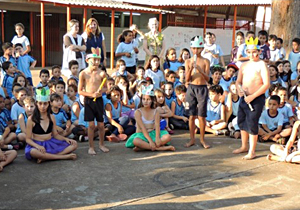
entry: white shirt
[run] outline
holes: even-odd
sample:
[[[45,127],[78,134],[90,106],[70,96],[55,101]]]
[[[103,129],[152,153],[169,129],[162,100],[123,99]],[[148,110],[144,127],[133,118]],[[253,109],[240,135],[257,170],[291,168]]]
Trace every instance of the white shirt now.
[[[18,43],[22,44],[24,52],[26,50],[28,45],[30,45],[29,39],[24,35],[23,35],[20,37],[19,37],[16,35],[15,35],[12,40],[11,43],[14,45]]]
[[[201,54],[204,58],[207,58],[210,62],[210,67],[214,66],[214,65],[218,64],[219,60],[218,58],[215,58],[211,55],[213,54],[217,54],[221,53],[219,52],[216,44],[208,45],[209,44],[204,44],[204,49]],[[208,50],[212,53],[207,52],[206,54],[205,51],[206,50]]]

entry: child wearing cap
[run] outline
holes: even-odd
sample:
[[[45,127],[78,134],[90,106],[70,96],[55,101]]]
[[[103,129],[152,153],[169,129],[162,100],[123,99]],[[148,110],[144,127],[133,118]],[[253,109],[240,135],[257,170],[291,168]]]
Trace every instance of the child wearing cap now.
[[[204,138],[206,121],[207,111],[208,89],[206,84],[209,80],[209,75],[210,63],[208,59],[202,57],[201,54],[204,48],[204,42],[202,36],[196,36],[191,39],[191,50],[194,55],[193,57],[185,61],[186,73],[186,83],[188,83],[188,88],[186,94],[186,104],[185,108],[189,117],[190,141],[184,146],[189,147],[195,144],[195,131],[196,127],[195,123],[195,119],[198,118],[199,122],[200,132],[200,142],[205,149],[211,147],[205,142]]]

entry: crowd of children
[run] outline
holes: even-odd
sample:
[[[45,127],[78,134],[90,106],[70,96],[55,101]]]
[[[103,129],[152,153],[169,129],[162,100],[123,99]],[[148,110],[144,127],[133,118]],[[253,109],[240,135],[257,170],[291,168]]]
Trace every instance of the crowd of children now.
[[[290,162],[300,162],[296,146],[292,146],[297,140],[300,112],[300,38],[292,39],[293,49],[288,56],[282,46],[283,41],[275,35],[270,35],[265,31],[260,31],[256,40],[254,32],[248,31],[245,38],[242,31],[236,33],[236,45],[231,52],[231,63],[225,66],[221,47],[215,43],[216,36],[208,31],[204,38],[197,36],[191,40],[190,49],[183,48],[178,58],[174,48],[169,48],[166,52],[164,62],[158,55],[152,55],[144,67],[137,64],[136,56],[139,52],[131,30],[125,30],[118,37],[119,44],[115,52],[117,59],[116,68],[110,75],[99,67],[101,56],[100,48],[92,48],[91,53],[86,56],[87,69],[79,69],[77,60],[69,61],[70,77],[65,80],[61,76],[61,67],[56,65],[51,68],[52,78],[48,69],[42,69],[39,74],[40,81],[34,88],[31,70],[36,64],[36,60],[29,55],[30,44],[23,34],[24,28],[23,24],[16,24],[17,37],[10,43],[4,43],[2,47],[4,54],[0,59],[2,69],[1,74],[0,103],[0,171],[18,155],[14,150],[25,148],[26,159],[36,159],[38,163],[45,160],[62,159],[76,159],[76,154],[72,152],[77,148],[77,141],[89,141],[88,154],[96,155],[94,139],[99,137],[99,149],[106,153],[110,150],[104,144],[105,139],[112,142],[126,141],[126,147],[131,148],[135,151],[146,150],[176,150],[170,144],[171,136],[178,129],[190,131],[190,141],[184,146],[189,147],[195,144],[195,135],[200,132],[200,143],[205,148],[211,148],[204,137],[206,132],[216,135],[229,135],[234,138],[242,138],[242,146],[232,153],[248,152],[244,159],[254,159],[256,142],[272,141],[278,144],[270,146],[273,154],[268,155],[268,160],[278,160]]]

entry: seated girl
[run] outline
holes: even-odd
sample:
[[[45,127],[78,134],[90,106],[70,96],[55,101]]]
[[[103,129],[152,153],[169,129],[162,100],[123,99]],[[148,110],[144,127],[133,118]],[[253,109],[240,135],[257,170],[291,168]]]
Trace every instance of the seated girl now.
[[[128,136],[134,133],[136,129],[134,125],[128,125],[130,120],[128,116],[121,116],[122,107],[121,98],[122,94],[122,91],[118,86],[114,85],[116,86],[111,87],[109,91],[107,93],[107,101],[105,107],[106,116],[104,121],[105,125],[106,128],[111,132],[111,136],[106,136],[108,140],[114,142],[118,142],[126,140]]]
[[[127,140],[126,145],[127,148],[133,148],[134,151],[146,150],[155,151],[175,151],[175,147],[168,145],[171,139],[171,137],[166,130],[160,130],[160,122],[161,114],[156,110],[155,101],[156,103],[155,96],[153,90],[153,85],[149,85],[148,87],[143,86],[142,91],[142,95],[141,99],[140,108],[136,110],[135,115],[137,130],[135,134],[134,134]]]
[[[165,101],[165,94],[163,90],[159,88],[155,90],[155,94],[158,108],[156,109],[159,110],[160,110],[160,114],[163,119],[160,121],[164,120],[166,123],[165,130],[167,130],[169,134],[174,134],[174,131],[170,129],[168,125],[169,125],[169,117],[172,117],[173,115],[173,113],[168,106]],[[161,109],[158,109],[159,108]]]
[[[27,145],[25,149],[25,157],[29,160],[33,159],[31,158],[37,159],[37,163],[41,163],[43,161],[48,160],[69,159],[74,160],[77,156],[72,152],[77,149],[77,142],[59,135],[57,131],[55,117],[50,114],[51,110],[49,102],[50,98],[50,90],[43,88],[36,90],[36,107],[33,112],[32,116],[28,118],[27,124],[26,135],[26,139]]]

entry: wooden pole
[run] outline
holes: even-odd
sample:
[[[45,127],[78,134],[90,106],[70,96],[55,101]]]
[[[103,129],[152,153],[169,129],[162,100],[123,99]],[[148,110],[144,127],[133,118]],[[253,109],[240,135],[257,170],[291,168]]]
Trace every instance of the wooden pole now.
[[[203,34],[203,37],[205,37],[207,22],[207,11],[208,7],[206,5],[205,7],[204,20]]]
[[[4,13],[2,8],[1,13],[1,23],[2,37],[2,42],[3,44],[5,40],[4,25]]]
[[[232,42],[232,49],[234,47],[235,41],[236,26],[236,22],[237,12],[237,6],[234,6],[234,20],[233,27]]]
[[[132,11],[130,11],[130,22],[129,26],[131,26],[133,23],[133,18]]]
[[[45,27],[44,12],[44,4],[42,1],[41,6],[41,49],[42,63],[42,67],[45,67],[45,62],[46,64],[45,59]]]
[[[83,15],[83,31],[84,31],[87,20],[87,8],[84,8]]]
[[[114,67],[114,46],[115,30],[115,12],[116,11],[112,10],[111,15],[111,48],[110,52],[111,50],[110,54],[111,52],[110,57],[110,68],[113,69]]]
[[[69,22],[71,19],[71,10],[70,6],[67,6],[67,20],[66,18],[67,24],[67,28],[69,28]]]
[[[33,12],[30,12],[30,42],[31,46],[33,46],[34,40],[33,33],[34,35],[33,25],[34,27],[33,22]],[[32,52],[32,49],[31,50]]]
[[[265,23],[266,11],[266,6],[264,6],[264,11],[263,20],[262,29],[263,31],[265,27]]]
[[[162,13],[159,13],[159,32],[161,32],[162,28]]]

